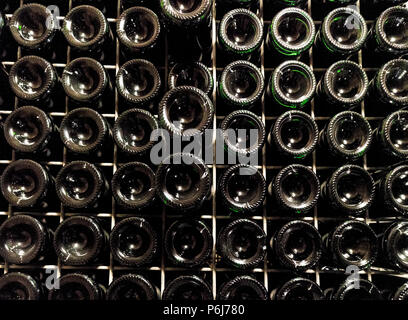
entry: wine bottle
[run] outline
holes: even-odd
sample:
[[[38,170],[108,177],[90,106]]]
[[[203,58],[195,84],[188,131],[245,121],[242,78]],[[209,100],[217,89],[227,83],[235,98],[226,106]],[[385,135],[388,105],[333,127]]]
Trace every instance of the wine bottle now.
[[[374,78],[370,83],[370,95],[374,101],[380,102],[388,108],[401,108],[408,105],[408,88],[406,84],[408,80],[408,60],[402,59],[395,59],[387,62],[381,67]]]
[[[72,101],[72,102],[81,106],[88,105],[99,108],[103,106],[107,96],[111,90],[111,86],[108,74],[102,64],[94,59],[86,57],[81,57],[70,62],[65,68],[62,74],[62,85],[66,94]]]
[[[121,151],[131,155],[140,155],[144,154],[150,150],[154,144],[154,141],[150,138],[159,127],[158,122],[151,113],[145,110],[134,108],[126,111],[119,116],[115,122],[113,130],[113,135],[115,142]]]
[[[195,301],[193,302],[202,301],[213,300],[212,290],[211,289],[207,282],[197,276],[193,275],[183,275],[185,276],[180,276],[170,281],[166,286],[164,290],[162,298],[163,300],[180,301]]]
[[[271,295],[271,300],[284,301],[306,301],[325,300],[325,298],[322,289],[313,281],[306,278],[298,277],[290,280],[286,282],[281,286],[272,290]]]
[[[75,209],[96,207],[103,198],[105,194],[109,189],[108,184],[101,170],[95,166],[95,165],[85,161],[72,161],[60,170],[56,178],[56,189],[58,197],[64,206]]]
[[[55,134],[57,130],[49,116],[42,110],[33,106],[23,106],[13,111],[7,118],[4,124],[4,136],[8,144],[15,150],[22,153],[39,153],[45,149]]]
[[[125,55],[136,54],[144,54],[149,52],[157,46],[157,45],[161,30],[159,18],[157,16],[153,11],[148,8],[140,6],[134,6],[122,12],[116,24],[116,30],[120,43],[123,47],[122,51]]]
[[[331,118],[319,135],[319,146],[332,157],[350,161],[355,161],[364,156],[364,155],[371,146],[372,138],[372,130],[368,121],[358,113],[353,111],[342,111]]]
[[[15,11],[12,16],[9,23],[11,34],[18,45],[32,51],[37,50],[41,50],[47,48],[53,40],[57,30],[57,20],[48,8],[40,4],[34,3],[24,4]]]
[[[218,45],[230,58],[239,59],[250,59],[257,52],[261,45],[263,38],[263,27],[262,23],[256,14],[247,9],[239,8],[230,11],[224,15],[220,23],[218,31]]]
[[[104,46],[111,42],[113,37],[109,27],[109,23],[103,13],[96,7],[88,5],[81,5],[73,8],[67,13],[64,19],[62,27],[62,32],[69,45],[75,50],[81,52],[81,54],[88,53],[94,54],[102,51]]]
[[[320,196],[320,183],[316,174],[309,168],[303,165],[297,164],[293,164],[284,168],[278,173],[270,184],[268,190],[269,195],[274,197],[279,207],[287,211],[290,211],[298,213],[303,213],[311,210],[317,203]]]
[[[121,301],[125,300],[142,301],[146,301],[157,300],[160,296],[160,291],[147,279],[143,275],[129,273],[121,276],[115,279],[110,285],[107,290],[106,296],[108,300],[116,300]]]
[[[312,17],[304,10],[297,8],[289,7],[280,11],[274,16],[268,29],[267,38],[265,43],[269,51],[278,59],[282,60],[289,57],[296,58],[308,50],[313,44],[316,33],[315,26]]]
[[[266,192],[266,182],[261,172],[255,167],[247,165],[240,164],[232,166],[222,174],[219,184],[219,194],[224,203],[225,207],[233,214],[253,212],[263,205]]]
[[[141,209],[151,205],[154,200],[156,194],[155,179],[155,174],[149,166],[140,162],[130,162],[120,167],[115,173],[112,179],[111,186],[113,195],[117,203],[121,206],[130,209]]]
[[[90,108],[78,108],[69,112],[63,119],[60,126],[60,137],[65,147],[73,153],[82,154],[89,154],[99,152],[108,141],[110,134],[110,126],[103,116],[96,111]]]
[[[365,97],[368,89],[368,78],[362,67],[353,61],[345,60],[334,62],[325,72],[317,86],[317,95],[330,104],[340,106],[349,109],[361,103]]]
[[[315,149],[317,145],[319,132],[318,127],[314,119],[306,113],[298,110],[291,111],[288,111],[279,116],[272,127],[268,136],[268,141],[271,146],[276,147],[277,151],[284,157],[290,159],[302,160],[311,154]]]
[[[254,268],[260,264],[264,259],[266,252],[266,235],[262,228],[256,223],[247,219],[237,219],[225,226],[219,233],[217,241],[217,251],[227,263],[237,268],[244,269]]]
[[[84,274],[78,273],[70,273],[64,275],[56,280],[59,282],[59,288],[50,290],[48,296],[48,300],[61,300],[65,301],[69,300],[76,301],[99,300],[103,300],[105,295],[104,288],[100,285],[93,279],[89,276]]]
[[[224,144],[227,149],[231,152],[244,154],[246,155],[255,153],[260,151],[264,143],[266,133],[265,132],[265,127],[260,117],[259,117],[253,112],[246,110],[238,110],[231,113],[225,117],[220,126],[223,134]],[[255,137],[255,130],[257,136],[253,139],[253,134]]]
[[[211,189],[211,175],[209,169],[201,159],[191,154],[184,153],[172,154],[160,164],[156,172],[156,184],[157,194],[166,206],[179,211],[186,211],[197,210],[202,206],[203,202],[209,198]]]
[[[376,300],[375,301],[379,300],[383,300],[382,294],[378,288],[371,282],[367,280],[363,279],[359,279],[359,284],[357,287],[354,281],[347,280],[340,285],[340,286],[333,294],[332,300],[349,301]]]
[[[408,143],[406,142],[408,138],[408,111],[404,110],[398,110],[388,115],[381,123],[379,127],[375,130],[374,135],[379,146],[382,152],[386,157],[390,157],[393,159],[398,159],[405,160],[408,156]]]
[[[17,97],[28,104],[37,103],[44,107],[45,106],[51,106],[50,100],[52,95],[55,91],[58,79],[57,73],[51,63],[44,59],[38,56],[24,56],[17,61],[11,68],[9,74],[9,83],[11,89]]]
[[[400,220],[389,225],[380,239],[382,254],[384,261],[387,266],[391,266],[391,268],[403,271],[408,271],[408,256],[407,252],[408,248],[408,222]]]
[[[0,182],[2,194],[9,204],[16,207],[31,207],[41,205],[42,200],[46,200],[46,197],[53,185],[53,182],[51,177],[43,166],[36,162],[26,159],[20,159],[10,163],[4,170]]]
[[[170,133],[175,136],[190,137],[201,134],[212,125],[213,121],[214,111],[213,105],[207,94],[199,89],[191,86],[182,86],[169,90],[164,96],[159,105],[159,117],[160,125]]]
[[[407,198],[408,190],[408,164],[401,164],[400,165],[396,165],[380,173],[379,179],[376,182],[378,194],[379,203],[385,207],[388,211],[405,216],[408,216],[408,196]]]
[[[323,241],[326,253],[326,258],[331,260],[336,266],[343,268],[353,265],[361,269],[369,268],[374,262],[376,260],[378,252],[378,242],[376,234],[370,226],[363,222],[355,220],[349,220],[339,224],[335,229],[323,236]]]
[[[30,216],[22,214],[14,215],[4,221],[0,227],[0,254],[6,262],[19,265],[39,262],[45,259],[48,252],[50,244],[50,233],[44,225],[38,220]]]
[[[391,298],[391,300],[404,301],[408,301],[408,283],[406,282],[396,290],[394,294]]]
[[[253,63],[243,60],[239,60],[233,62],[226,66],[222,72],[218,85],[218,94],[226,104],[241,109],[251,108],[255,103],[261,99],[264,89],[264,78],[260,70]]]
[[[119,93],[126,103],[133,106],[142,106],[146,107],[150,104],[154,102],[158,95],[161,87],[161,81],[160,76],[155,66],[149,61],[142,59],[134,59],[129,61],[128,61],[120,67],[116,76],[116,86]]]
[[[301,220],[294,220],[287,223],[277,231],[271,241],[271,245],[278,260],[281,265],[286,268],[292,269],[296,271],[303,271],[314,268],[318,263],[322,254],[322,239],[317,229],[309,223]]]
[[[408,26],[408,8],[403,6],[394,6],[386,9],[378,16],[370,31],[370,40],[371,44],[369,48],[382,55],[400,55],[408,52],[408,37],[406,33],[406,30]]]
[[[10,272],[5,274],[0,277],[0,300],[4,301],[7,300],[14,300],[18,301],[25,300],[40,300],[43,295],[43,291],[41,286],[37,279],[27,274],[19,272]]]
[[[302,108],[313,98],[316,87],[316,81],[312,69],[307,65],[302,62],[294,60],[288,60],[276,67],[271,75],[267,88],[267,93],[272,99],[275,104],[287,108],[297,109]]]
[[[221,300],[246,301],[259,300],[268,300],[267,291],[263,284],[254,278],[246,275],[241,275],[243,276],[238,276],[227,282],[222,285],[219,292],[218,299]]]
[[[165,236],[165,250],[170,261],[175,264],[185,267],[196,267],[202,265],[207,262],[212,252],[213,244],[212,236],[207,226],[203,221],[190,219],[176,220],[168,229]]]
[[[63,264],[68,265],[86,265],[94,263],[100,258],[107,246],[108,236],[101,225],[97,218],[85,216],[72,216],[60,223],[55,232],[53,244],[55,252]]]
[[[316,44],[318,51],[324,54],[328,54],[331,58],[349,56],[359,51],[363,46],[366,40],[368,31],[366,22],[362,15],[352,7],[340,7],[331,11],[326,15],[318,32],[316,38]]]
[[[363,168],[355,165],[344,165],[337,169],[322,185],[322,197],[330,207],[345,214],[348,214],[354,216],[360,216],[364,214],[373,203],[375,192],[375,188],[374,181],[370,174]]]
[[[200,62],[192,62],[188,63],[176,63],[172,68],[169,73],[168,78],[168,84],[170,89],[182,86],[192,86],[197,88],[201,90],[210,96],[212,94],[214,83],[214,81],[211,73],[207,66]]]
[[[115,225],[110,234],[110,247],[113,258],[121,264],[134,267],[138,267],[150,263],[157,253],[159,244],[158,243],[158,237],[155,231],[147,220],[137,217],[131,217],[129,218],[125,218]]]
[[[210,24],[212,3],[210,0],[187,0],[181,1],[163,0],[160,7],[162,19],[167,28],[179,30],[183,29],[188,32],[193,32],[201,26],[207,26]]]

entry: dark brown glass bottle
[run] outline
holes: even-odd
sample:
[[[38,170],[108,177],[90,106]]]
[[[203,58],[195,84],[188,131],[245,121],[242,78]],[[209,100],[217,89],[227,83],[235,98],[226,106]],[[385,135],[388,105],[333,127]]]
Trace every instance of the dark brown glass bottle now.
[[[255,65],[248,61],[243,60],[239,60],[231,63],[224,68],[218,82],[218,94],[226,104],[235,108],[244,109],[252,107],[255,103],[261,99],[264,89],[265,83],[263,75]]]
[[[316,174],[309,168],[303,165],[297,164],[293,164],[284,168],[278,173],[270,184],[268,189],[269,195],[275,198],[279,207],[289,212],[302,213],[309,211],[316,205],[320,195],[320,183]]]
[[[266,42],[265,43],[269,51],[274,57],[276,59],[295,58],[295,59],[308,50],[313,44],[316,35],[315,26],[312,17],[305,11],[299,8],[294,8],[290,7],[279,11],[273,18],[267,34]]]
[[[170,89],[181,86],[192,86],[197,88],[201,90],[210,96],[212,93],[214,85],[214,82],[212,74],[206,65],[200,62],[193,62],[189,63],[176,63],[172,68],[169,73],[168,80],[168,84]]]
[[[376,184],[378,196],[378,203],[390,212],[399,215],[408,216],[408,165],[404,163],[387,168],[381,172],[374,173],[373,176],[377,176]]]
[[[54,234],[54,239],[53,243],[55,252],[63,264],[68,265],[89,265],[100,259],[102,254],[107,247],[108,239],[108,235],[96,218],[88,216],[72,216],[60,223]]]
[[[40,300],[43,296],[43,290],[41,285],[38,280],[30,275],[24,273],[18,272],[10,272],[5,274],[0,277],[0,300],[4,301],[7,300],[13,300],[17,301],[28,300]]]
[[[406,31],[408,27],[408,8],[401,5],[402,6],[394,6],[386,8],[378,17],[372,27],[369,34],[370,38],[370,44],[369,48],[374,50],[381,55],[400,55],[408,52],[408,37]]]
[[[385,118],[379,126],[374,132],[374,136],[381,150],[380,150],[387,158],[398,159],[404,160],[408,158],[408,111],[404,110],[399,110],[392,113]]]
[[[360,104],[363,100],[368,90],[368,78],[362,67],[353,61],[345,60],[334,62],[325,72],[317,86],[317,95],[330,104],[342,107],[343,108],[349,109]]]
[[[100,152],[104,145],[108,142],[110,134],[110,126],[104,117],[96,111],[90,108],[78,108],[69,112],[63,119],[59,128],[60,138],[66,148],[72,152],[79,154],[91,154]]]
[[[159,73],[154,65],[149,61],[142,59],[134,59],[127,62],[121,66],[116,76],[116,86],[119,93],[126,103],[133,106],[141,106],[145,107],[154,102],[158,95],[161,87],[161,81]]]
[[[80,106],[91,106],[94,108],[101,108],[106,101],[112,89],[108,74],[104,67],[101,63],[94,59],[86,57],[81,57],[70,62],[64,69],[61,80],[62,81],[62,85],[67,96],[76,104]]]
[[[247,165],[234,165],[224,172],[220,179],[219,186],[220,190],[219,191],[220,196],[223,201],[225,206],[231,214],[246,213],[254,211],[263,205],[266,193],[266,182],[261,172],[255,167]]]
[[[48,296],[48,300],[59,300],[66,301],[70,300],[72,301],[103,300],[105,296],[105,289],[89,276],[84,274],[78,273],[70,273],[63,276],[58,279],[60,285],[59,289],[54,289],[50,290]]]
[[[87,5],[81,5],[73,8],[67,13],[64,19],[62,27],[62,31],[69,45],[75,50],[79,51],[81,55],[89,53],[90,54],[100,53],[106,45],[112,40],[112,36],[107,19],[99,9],[93,6]]]
[[[33,3],[29,4],[26,4],[20,7],[16,10],[11,18],[9,25],[10,25],[10,30],[13,37],[17,44],[29,50],[38,50],[47,48],[56,34],[58,21],[57,20],[49,9],[41,4]]]
[[[218,294],[218,299],[221,300],[243,301],[262,300],[268,300],[267,291],[263,284],[254,278],[246,275],[241,275],[243,276],[238,276],[227,282],[222,285]]]
[[[272,98],[273,103],[285,108],[298,109],[302,108],[314,97],[316,86],[316,80],[312,70],[310,67],[302,62],[295,60],[288,60],[285,61],[275,68],[269,80],[267,87],[267,95]]]
[[[156,286],[142,275],[129,273],[121,276],[117,278],[112,282],[107,290],[106,296],[107,300],[116,300],[121,301],[125,300],[134,301],[145,301],[158,300],[160,296],[160,292]]]
[[[42,110],[33,106],[23,106],[13,111],[7,118],[4,124],[4,136],[8,144],[15,150],[22,153],[40,153],[46,148],[53,137],[56,133],[57,129],[54,125],[50,117]]]
[[[322,196],[323,198],[329,206],[337,211],[354,216],[362,216],[373,203],[375,192],[375,188],[374,181],[370,174],[363,168],[355,165],[346,165],[337,169],[322,185]]]
[[[153,141],[151,137],[155,130],[159,128],[158,122],[152,114],[146,110],[134,108],[126,111],[119,116],[115,122],[113,130],[113,136],[116,143],[120,150],[130,155],[142,155],[147,153],[151,149],[155,142]]]
[[[53,185],[53,181],[47,170],[40,164],[31,160],[24,159],[20,159],[9,164],[3,172],[0,183],[2,192],[5,199],[8,201],[10,205],[18,207],[32,207],[41,205],[42,200],[46,200],[46,197]]]
[[[101,170],[95,166],[95,165],[85,161],[73,161],[63,167],[59,172],[56,178],[56,188],[57,194],[64,206],[75,209],[96,207],[98,202],[102,200],[105,193],[109,190],[109,186]]]
[[[50,248],[51,235],[48,229],[37,219],[27,215],[19,214],[18,215],[14,215],[3,222],[0,227],[0,254],[7,263],[20,265],[22,264],[37,263],[44,260]]]
[[[383,262],[392,268],[397,270],[408,271],[408,257],[407,253],[408,247],[408,221],[399,220],[389,225],[380,239],[380,246],[381,244]]]
[[[248,59],[256,53],[260,47],[263,39],[263,26],[257,15],[248,9],[239,8],[230,11],[224,15],[220,23],[218,31],[218,39],[217,39],[219,47],[231,58],[236,59]]]
[[[200,220],[186,219],[175,221],[169,228],[166,233],[165,240],[165,250],[170,261],[177,265],[185,267],[196,267],[202,265],[207,262],[212,252],[213,240],[210,231],[204,222]]]
[[[370,83],[369,93],[371,99],[382,104],[386,109],[395,108],[400,109],[408,105],[408,88],[407,84],[408,80],[408,60],[402,59],[393,59],[384,64],[379,70],[374,78]]]
[[[361,158],[367,152],[371,145],[372,139],[372,130],[368,121],[358,113],[353,111],[342,111],[331,118],[329,122],[319,134],[319,144],[321,149],[333,158],[338,158],[350,161],[355,161]]]
[[[313,281],[306,278],[298,277],[288,281],[281,286],[272,290],[271,295],[271,300],[284,301],[308,301],[325,300],[325,298],[322,289]]]
[[[183,211],[197,210],[202,206],[203,202],[209,198],[211,186],[211,175],[209,169],[201,159],[191,154],[183,153],[171,155],[160,164],[156,172],[156,187],[158,195],[165,205],[176,210]]]
[[[207,94],[200,89],[190,86],[181,86],[170,90],[163,97],[159,105],[159,120],[161,125],[164,129],[168,130],[171,135],[186,137],[190,137],[201,134],[213,124],[214,109],[213,104]]]
[[[156,195],[155,178],[155,174],[149,166],[140,162],[131,162],[119,167],[112,179],[111,186],[113,195],[117,203],[121,206],[130,209],[142,209],[152,204]]]
[[[382,294],[378,288],[371,282],[367,280],[363,279],[359,279],[359,287],[357,288],[354,282],[347,280],[341,284],[339,288],[335,291],[331,297],[331,300],[350,301],[372,300],[376,301],[383,300]]]
[[[315,149],[317,145],[319,132],[318,131],[318,127],[314,119],[306,113],[298,110],[294,110],[292,111],[288,111],[279,116],[275,122],[268,136],[268,141],[270,145],[276,147],[277,151],[287,159],[291,159],[302,160],[311,154]]]
[[[201,301],[213,300],[213,296],[211,288],[207,282],[197,276],[193,275],[183,275],[185,276],[180,276],[172,280],[167,284],[163,293],[162,300],[181,301],[192,301],[196,302]]]
[[[298,271],[302,271],[314,268],[318,263],[322,254],[322,239],[317,229],[310,223],[300,220],[294,220],[286,224],[276,232],[274,236],[271,240],[271,245],[280,264],[284,267]]]
[[[157,45],[161,30],[159,18],[157,16],[153,11],[148,8],[140,6],[134,6],[124,11],[119,18],[116,24],[116,29],[119,40],[123,48],[122,51],[125,55],[136,54],[144,54],[149,52],[157,46]]]
[[[349,56],[359,51],[363,46],[366,40],[368,31],[366,22],[362,15],[352,7],[341,7],[335,9],[328,13],[324,19],[320,29],[317,34],[316,40],[316,44],[318,52],[324,55],[329,55],[329,58]]]
[[[11,68],[9,74],[9,80],[10,86],[15,95],[21,100],[27,103],[27,104],[36,103],[42,108],[47,107],[52,107],[51,97],[55,90],[57,85],[58,79],[57,73],[51,63],[44,59],[38,56],[24,56],[17,61]]]
[[[351,265],[357,266],[358,268],[365,269],[371,266],[374,262],[376,260],[379,248],[376,234],[370,226],[363,222],[354,220],[348,220],[340,224],[333,230],[329,233],[323,236],[323,241],[326,253],[326,258],[331,260],[337,267],[345,268]]]
[[[236,110],[225,117],[220,126],[223,134],[225,149],[230,152],[244,155],[253,154],[260,151],[264,143],[266,133],[265,132],[265,127],[261,118],[251,111],[245,110]]]
[[[118,224],[117,223],[111,232],[110,237],[110,249],[114,259],[120,263],[120,264],[135,267],[139,267],[150,263],[157,253],[159,245],[157,234],[148,221],[142,218],[136,217],[132,217],[121,220]]]
[[[247,219],[237,219],[225,226],[219,233],[217,241],[217,251],[227,263],[237,268],[244,269],[254,268],[260,264],[264,259],[266,252],[266,236],[262,228],[256,223]]]

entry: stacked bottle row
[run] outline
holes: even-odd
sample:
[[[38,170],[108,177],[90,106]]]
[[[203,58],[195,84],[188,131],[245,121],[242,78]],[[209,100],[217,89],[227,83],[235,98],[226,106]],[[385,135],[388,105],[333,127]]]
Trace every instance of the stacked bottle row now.
[[[111,192],[117,203],[121,208],[142,209],[153,204],[156,198],[167,207],[184,212],[198,210],[211,196],[211,173],[203,160],[190,154],[183,153],[171,155],[160,164],[155,172],[146,164],[139,162],[132,162],[119,167],[109,184],[100,167],[85,161],[73,161],[64,166],[54,178],[46,167],[32,160],[22,159],[13,162],[6,167],[1,177],[1,190],[4,197],[12,206],[20,208],[26,207],[45,208],[55,193],[64,207],[73,209],[90,208],[97,208],[99,203]],[[263,204],[267,193],[281,214],[287,215],[305,213],[314,208],[322,195],[322,203],[333,209],[331,215],[338,213],[357,217],[363,215],[373,205],[377,191],[377,203],[384,216],[386,212],[396,215],[407,215],[408,205],[405,200],[408,165],[400,162],[386,170],[374,172],[373,176],[362,167],[350,164],[341,166],[337,169],[321,184],[315,172],[308,167],[300,164],[292,164],[281,169],[273,178],[268,187],[265,179],[257,167],[241,164],[232,166],[218,178],[218,195],[224,206],[225,213],[234,215],[257,211]],[[372,211],[378,211],[378,207]]]
[[[322,106],[327,104],[345,109],[349,109],[358,105],[368,96],[370,103],[367,107],[374,110],[379,108],[378,104],[387,105],[387,112],[408,105],[408,95],[405,86],[408,63],[406,59],[393,59],[383,65],[369,84],[366,72],[356,63],[346,60],[337,61],[329,67],[318,83],[311,68],[302,62],[295,60],[287,60],[274,69],[267,85],[259,68],[249,61],[237,60],[226,66],[219,77],[217,85],[219,98],[230,108],[252,108],[262,97],[266,86],[267,109],[270,112],[278,106],[283,110],[287,108],[303,108],[316,94]],[[197,100],[197,108],[201,108],[202,117],[212,118],[213,107],[208,95],[212,93],[214,82],[210,70],[199,62],[176,64],[171,71],[168,79],[170,90],[161,97],[161,79],[158,71],[152,63],[143,59],[135,59],[127,62],[119,68],[115,81],[123,106],[155,110],[158,103],[160,120],[170,126],[169,122],[177,120],[168,115],[171,104],[178,96]],[[9,82],[12,91],[20,100],[22,104],[34,104],[44,110],[55,107],[55,96],[59,94],[58,83],[58,76],[52,65],[43,58],[36,56],[25,56],[14,64],[9,73],[9,81],[3,80],[4,84]],[[90,106],[96,109],[106,107],[113,89],[108,73],[102,64],[92,58],[82,57],[71,61],[65,68],[60,79],[65,93],[69,98],[73,106],[80,107]],[[190,124],[189,127],[204,131],[204,128]]]
[[[297,57],[304,53],[315,43],[317,49],[333,57],[349,56],[358,51],[364,46],[381,54],[401,55],[407,52],[408,45],[404,32],[408,17],[408,9],[402,6],[390,7],[381,13],[369,32],[364,17],[352,7],[341,7],[328,12],[317,35],[312,17],[301,8],[288,7],[275,14],[266,34],[266,46],[269,54],[282,58]],[[171,46],[186,40],[203,52],[208,51],[211,46],[211,25],[212,1],[208,0],[191,1],[188,6],[182,3],[166,0],[157,8],[153,8],[160,11],[160,19],[154,11],[143,6],[127,8],[117,19],[115,31],[125,55],[144,54],[157,47],[161,33],[165,30],[171,38]],[[82,54],[99,54],[113,43],[113,34],[108,21],[102,12],[95,7],[84,5],[75,7],[66,14],[61,27],[59,21],[48,8],[39,4],[28,4],[16,9],[9,22],[10,32],[17,44],[27,50],[34,51],[49,49],[55,40],[60,26],[67,43],[75,50]],[[264,30],[262,21],[256,14],[246,8],[237,8],[226,13],[222,18],[218,27],[217,41],[219,48],[232,58],[250,58],[260,47],[264,38]],[[26,19],[29,15],[36,16],[35,20]],[[189,51],[193,48],[184,48]]]
[[[213,292],[207,281],[195,275],[186,275],[177,277],[167,283],[161,296],[159,289],[143,275],[131,273],[125,274],[115,279],[107,289],[96,281],[90,276],[80,273],[67,274],[57,279],[58,289],[52,289],[47,292],[44,286],[33,276],[18,272],[12,272],[0,277],[0,300],[38,300],[42,299],[55,300],[139,300],[143,301],[160,299],[178,301],[204,301],[213,300]],[[251,276],[238,276],[224,283],[217,292],[216,300],[233,300],[238,301],[261,300],[326,300],[382,300],[386,299],[404,301],[408,299],[407,295],[408,283],[405,283],[394,291],[385,290],[381,291],[376,285],[366,279],[360,279],[358,286],[352,281],[347,280],[336,287],[323,290],[313,281],[307,278],[297,277],[290,280],[273,289],[269,294],[263,284]]]
[[[379,265],[389,269],[408,271],[408,255],[406,254],[408,234],[408,222],[400,220],[383,226],[378,235],[368,224],[358,220],[345,220],[330,230],[322,237],[317,229],[311,224],[302,220],[291,220],[275,230],[273,236],[268,239],[264,231],[256,222],[246,219],[235,219],[222,227],[218,232],[216,250],[219,266],[226,264],[233,268],[249,270],[260,266],[264,262],[267,251],[271,253],[268,258],[268,264],[277,265],[285,269],[301,272],[321,266],[342,270],[354,265],[360,270]],[[74,266],[94,265],[107,260],[109,251],[116,262],[122,265],[134,267],[154,265],[159,251],[159,238],[155,228],[146,219],[138,217],[129,217],[118,222],[109,234],[100,219],[91,216],[77,215],[65,219],[54,231],[34,217],[23,214],[17,214],[5,220],[0,227],[0,254],[6,262],[16,265],[37,264],[58,257],[63,265]],[[204,221],[190,218],[185,218],[174,222],[168,227],[163,240],[165,254],[170,264],[187,268],[207,266],[212,259],[213,249],[212,233]]]
[[[160,299],[178,301],[204,301],[213,300],[212,289],[206,280],[194,275],[179,276],[168,282],[161,296],[159,289],[143,275],[131,273],[123,275],[115,279],[107,289],[89,276],[81,273],[73,273],[65,275],[57,279],[59,289],[51,289],[48,293],[40,282],[30,275],[18,272],[13,272],[0,277],[0,300],[40,300],[48,297],[48,300],[100,300],[104,299],[111,300],[139,300],[143,301]],[[313,281],[307,278],[297,277],[290,280],[273,289],[269,295],[263,284],[251,276],[238,276],[222,284],[216,296],[217,300],[234,300],[238,301],[259,300],[327,300],[381,300],[385,299],[407,301],[408,282],[393,291],[381,290],[373,283],[360,278],[358,288],[353,281],[347,280],[336,287],[323,290]]]

